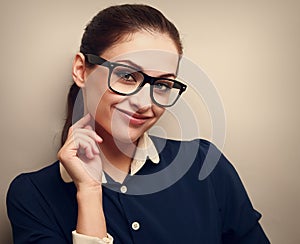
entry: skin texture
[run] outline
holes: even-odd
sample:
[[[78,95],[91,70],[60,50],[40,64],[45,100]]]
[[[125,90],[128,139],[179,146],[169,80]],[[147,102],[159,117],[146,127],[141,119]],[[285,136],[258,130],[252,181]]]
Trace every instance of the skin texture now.
[[[103,168],[111,177],[116,178],[116,171],[128,173],[137,142],[141,135],[155,124],[164,112],[165,109],[156,105],[151,101],[149,88],[148,84],[136,94],[131,96],[121,96],[110,91],[107,84],[109,68],[97,65],[92,68],[86,68],[84,54],[78,53],[74,60],[72,73],[74,81],[83,91],[86,115],[70,128],[67,140],[58,153],[58,157],[72,178],[77,188],[78,215],[76,232],[83,234],[102,238],[106,236],[106,224],[102,206],[102,188],[100,183],[88,173],[83,165],[96,164],[100,173]],[[130,65],[138,66],[142,71],[151,76],[158,77],[175,78],[179,58],[177,49],[173,41],[165,34],[153,32],[138,32],[128,36],[112,46],[101,55],[105,59]],[[122,181],[122,177],[116,180]]]

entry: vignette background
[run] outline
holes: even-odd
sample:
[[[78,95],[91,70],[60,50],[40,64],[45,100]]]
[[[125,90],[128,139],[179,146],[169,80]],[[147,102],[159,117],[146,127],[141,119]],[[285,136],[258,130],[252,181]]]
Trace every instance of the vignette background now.
[[[224,152],[234,165],[243,181],[255,208],[263,214],[261,222],[272,243],[296,244],[300,242],[300,236],[298,228],[300,197],[299,163],[300,159],[299,141],[300,137],[299,82],[300,50],[300,2],[291,0],[261,0],[247,1],[229,0],[167,1],[125,1],[129,3],[146,3],[158,8],[178,27],[183,38],[184,55],[200,66],[214,83],[223,101],[227,122]],[[68,0],[56,2],[47,0],[10,1],[2,0],[0,4],[0,19],[1,37],[0,41],[1,63],[0,99],[1,113],[1,149],[0,192],[2,201],[0,203],[0,243],[11,243],[11,229],[6,215],[5,198],[9,183],[19,173],[38,169],[55,161],[64,117],[67,90],[71,82],[71,65],[74,54],[78,51],[81,36],[86,23],[100,10],[107,6],[126,2],[107,0],[72,1]],[[200,136],[210,138],[208,113],[203,106],[195,112],[201,122],[200,127]],[[200,100],[191,95],[190,101],[197,109]],[[176,137],[176,133],[170,128],[166,134]],[[160,124],[166,123],[167,114]]]

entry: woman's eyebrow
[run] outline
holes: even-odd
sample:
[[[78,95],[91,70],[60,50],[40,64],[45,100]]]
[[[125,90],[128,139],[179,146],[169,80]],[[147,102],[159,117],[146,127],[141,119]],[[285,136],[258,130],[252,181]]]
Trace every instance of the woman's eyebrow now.
[[[168,74],[163,74],[157,77],[162,78],[167,78],[171,77],[175,78],[177,76],[173,73],[166,73]]]
[[[140,71],[143,71],[143,68],[130,60],[117,60],[114,62],[119,63],[125,63],[130,66],[131,66]],[[163,78],[174,77],[175,79],[176,75],[173,73],[165,73],[167,74],[163,74],[156,77]]]
[[[142,70],[143,70],[141,66],[138,65],[130,60],[117,60],[113,62],[120,63],[125,63],[130,66],[134,67],[136,69],[141,71]]]

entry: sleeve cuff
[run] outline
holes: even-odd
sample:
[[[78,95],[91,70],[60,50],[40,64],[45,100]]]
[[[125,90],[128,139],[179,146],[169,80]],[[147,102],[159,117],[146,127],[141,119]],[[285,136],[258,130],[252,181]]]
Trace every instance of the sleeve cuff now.
[[[104,237],[103,239],[96,237],[89,236],[77,233],[75,229],[74,231],[72,231],[73,244],[113,244],[113,237],[107,233],[107,237]]]

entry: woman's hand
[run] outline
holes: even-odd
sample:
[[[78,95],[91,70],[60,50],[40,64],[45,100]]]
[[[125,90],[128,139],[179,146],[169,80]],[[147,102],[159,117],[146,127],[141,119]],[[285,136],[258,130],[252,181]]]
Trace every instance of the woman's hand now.
[[[81,188],[88,188],[97,186],[101,185],[102,169],[102,165],[99,153],[98,143],[101,143],[102,141],[101,137],[96,134],[96,133],[89,124],[91,120],[91,115],[87,114],[73,125],[69,129],[67,140],[58,153],[58,157],[61,162],[73,180],[78,190]]]
[[[77,188],[77,194],[78,212],[76,232],[80,234],[102,238],[107,237],[106,226],[106,222],[103,210],[102,201],[102,188],[101,184],[102,170],[102,164],[99,154],[100,152],[97,144],[102,142],[102,140],[96,133],[89,124],[91,120],[91,116],[88,114],[70,127],[67,140],[58,153],[58,157],[61,162],[73,180]]]

